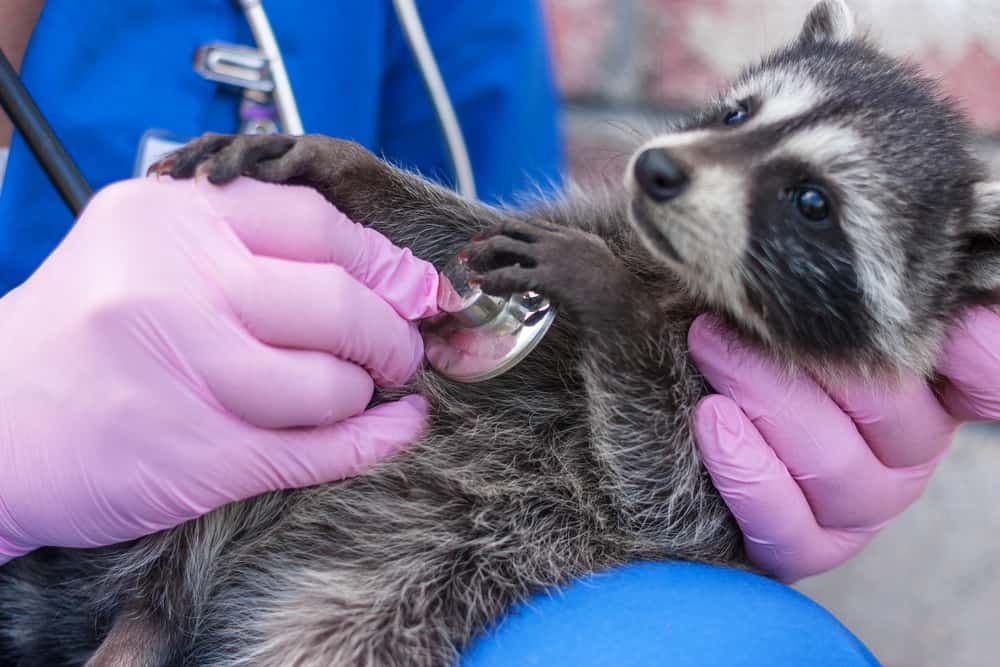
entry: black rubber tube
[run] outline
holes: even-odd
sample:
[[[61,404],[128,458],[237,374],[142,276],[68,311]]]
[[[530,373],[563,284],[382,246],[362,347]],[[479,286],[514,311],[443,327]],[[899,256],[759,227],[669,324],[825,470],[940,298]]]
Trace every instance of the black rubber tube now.
[[[0,104],[21,135],[74,216],[78,215],[92,194],[92,190],[76,164],[69,155],[21,81],[5,54],[0,49]]]

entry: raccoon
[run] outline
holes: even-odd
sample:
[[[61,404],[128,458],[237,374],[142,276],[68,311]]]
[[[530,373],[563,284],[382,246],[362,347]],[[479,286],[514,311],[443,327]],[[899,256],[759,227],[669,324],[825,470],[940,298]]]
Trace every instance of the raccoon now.
[[[699,461],[689,422],[693,406],[710,391],[687,355],[687,333],[696,314],[711,310],[765,354],[830,384],[847,371],[889,384],[901,370],[929,374],[945,330],[965,305],[996,301],[1000,284],[1000,190],[970,153],[970,131],[961,113],[912,67],[885,56],[855,32],[851,12],[840,0],[826,0],[813,7],[797,40],[743,72],[730,89],[702,111],[637,148],[621,187],[590,194],[575,191],[525,210],[502,210],[478,204],[379,160],[356,144],[319,136],[291,137],[204,136],[170,158],[160,169],[182,179],[203,171],[216,184],[244,175],[267,181],[311,186],[348,215],[440,267],[464,247],[487,292],[500,295],[534,289],[553,301],[561,315],[539,347],[511,372],[479,385],[459,385],[428,371],[379,401],[419,391],[431,406],[426,431],[407,451],[353,479],[231,504],[188,524],[132,543],[94,551],[42,550],[0,568],[0,663],[60,665],[445,665],[509,606],[543,589],[629,561],[683,559],[746,567],[740,531]]]

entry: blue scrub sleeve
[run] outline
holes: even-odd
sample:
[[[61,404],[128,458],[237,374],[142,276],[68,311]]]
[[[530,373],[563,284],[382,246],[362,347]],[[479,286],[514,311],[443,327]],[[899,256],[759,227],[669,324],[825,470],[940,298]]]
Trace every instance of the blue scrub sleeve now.
[[[550,594],[540,595],[510,612],[466,651],[460,667],[572,667],[778,667],[878,667],[879,661],[827,611],[793,589],[763,577],[738,570],[690,563],[671,562],[667,563],[638,563],[583,578]]]

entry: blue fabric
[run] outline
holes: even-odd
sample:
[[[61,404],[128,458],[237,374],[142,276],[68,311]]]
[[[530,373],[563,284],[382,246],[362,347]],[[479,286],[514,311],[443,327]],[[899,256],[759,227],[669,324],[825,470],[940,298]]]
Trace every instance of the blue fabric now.
[[[662,665],[668,667],[876,667],[880,664],[857,639],[826,611],[794,590],[763,577],[735,570],[688,563],[639,563],[584,578],[551,595],[541,595],[514,610],[468,649],[460,667],[649,667]]]
[[[213,41],[253,44],[249,28],[231,0],[136,0],[95,3],[72,0],[48,0],[22,65],[22,77],[94,189],[131,175],[139,139],[149,127],[193,137],[207,131],[233,132],[237,126],[237,97],[194,74],[190,59],[196,46]],[[325,2],[284,0],[267,4],[269,16],[279,39],[307,131],[353,139],[390,159],[449,183],[450,169],[435,115],[388,0]],[[481,198],[491,202],[509,198],[539,182],[558,181],[561,165],[561,150],[557,128],[557,105],[538,0],[420,0],[421,15],[466,136]],[[60,241],[73,220],[20,138],[15,137],[0,202],[0,295],[24,280]]]

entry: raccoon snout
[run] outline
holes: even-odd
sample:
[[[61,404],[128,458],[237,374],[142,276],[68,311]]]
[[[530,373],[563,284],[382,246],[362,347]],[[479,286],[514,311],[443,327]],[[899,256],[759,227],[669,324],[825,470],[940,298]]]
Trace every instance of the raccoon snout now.
[[[637,158],[634,168],[634,176],[636,181],[645,193],[655,201],[662,202],[675,198],[684,191],[689,181],[688,177],[682,165],[664,148],[653,148],[643,151]]]

